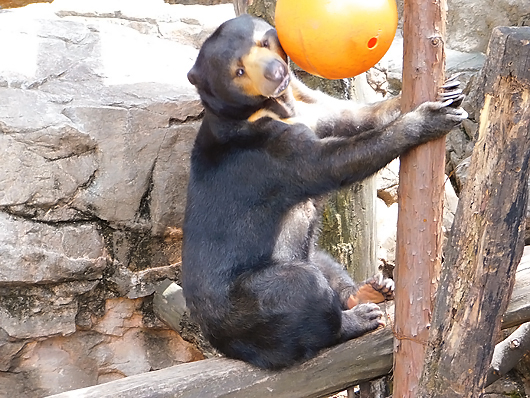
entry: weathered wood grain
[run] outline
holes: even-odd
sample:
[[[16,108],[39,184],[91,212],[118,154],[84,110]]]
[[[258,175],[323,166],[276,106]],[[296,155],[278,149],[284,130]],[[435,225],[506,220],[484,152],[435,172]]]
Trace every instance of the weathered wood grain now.
[[[523,256],[516,273],[516,280],[509,304],[507,310],[502,319],[502,328],[504,329],[519,325],[530,320],[530,246],[526,246],[524,250]]]
[[[388,373],[392,366],[392,329],[388,326],[383,329],[324,351],[317,357],[300,365],[281,372],[263,371],[240,361],[219,358],[179,365],[157,371],[137,375],[104,384],[54,395],[53,398],[147,398],[177,397],[181,398],[218,397],[243,398],[264,398],[268,397],[281,398],[302,398],[318,397],[345,389],[361,381],[369,380]]]
[[[303,398],[318,397],[342,390],[350,386],[388,374],[392,366],[393,336],[392,332],[393,316],[393,306],[390,301],[386,306],[386,312],[389,317],[386,328],[326,350],[312,360],[291,369],[281,372],[262,371],[242,362],[223,358],[205,360],[171,367],[157,371],[145,373],[99,385],[54,395],[48,398],[164,398],[168,397],[189,398],[215,398],[219,397],[242,398],[264,398],[268,397]],[[512,300],[504,317],[506,320],[502,327],[510,327],[530,321],[530,247],[527,247],[516,275],[516,281]]]
[[[497,28],[493,31],[485,67],[485,99],[480,118],[479,136],[474,148],[466,185],[461,195],[446,253],[435,304],[424,369],[418,396],[426,398],[472,398],[481,396],[501,323],[500,315],[506,311],[514,283],[516,269],[523,253],[525,220],[528,197],[528,181],[530,173],[530,70],[528,62],[530,58],[530,28]]]
[[[487,387],[500,378],[506,375],[509,371],[515,367],[522,357],[530,351],[530,322],[527,322],[518,327],[510,336],[496,345],[490,367],[488,370],[485,385]]]
[[[400,157],[399,209],[397,226],[396,263],[394,274],[396,281],[396,338],[395,342],[393,395],[400,398],[415,398],[425,353],[425,343],[428,338],[431,321],[433,298],[436,291],[442,256],[442,233],[445,156],[445,138],[440,138],[414,148]],[[405,0],[403,14],[403,33],[404,40],[402,109],[403,113],[411,111],[423,102],[436,100],[439,88],[444,83],[445,61],[444,47],[446,16],[446,1]]]

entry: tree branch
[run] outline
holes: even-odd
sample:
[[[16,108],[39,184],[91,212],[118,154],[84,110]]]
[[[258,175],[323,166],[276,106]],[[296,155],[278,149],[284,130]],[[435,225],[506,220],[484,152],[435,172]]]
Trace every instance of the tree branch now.
[[[530,301],[529,297],[530,291],[530,246],[526,246],[524,249],[523,256],[517,269],[516,280],[509,304],[507,310],[504,315],[502,321],[502,328],[504,329],[519,325],[530,320]]]
[[[440,273],[442,253],[442,225],[445,153],[445,138],[440,138],[414,148],[400,157],[398,210],[395,277],[396,283],[396,319],[395,332],[401,337],[395,340],[394,379],[399,381],[393,385],[393,395],[402,398],[416,397],[426,350],[425,342],[429,336],[433,301]],[[409,112],[425,101],[435,101],[440,86],[444,83],[445,59],[444,43],[446,16],[446,0],[427,1],[417,0],[404,0],[403,29],[404,35],[402,112]]]
[[[490,367],[487,372],[485,388],[509,372],[530,349],[530,321],[520,326],[507,338],[496,345]]]

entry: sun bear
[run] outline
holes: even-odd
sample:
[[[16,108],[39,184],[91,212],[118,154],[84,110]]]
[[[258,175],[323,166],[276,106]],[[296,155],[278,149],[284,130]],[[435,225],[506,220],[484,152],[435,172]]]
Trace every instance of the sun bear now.
[[[366,106],[335,99],[306,87],[292,75],[274,29],[262,20],[245,15],[223,23],[204,43],[187,78],[197,89],[205,109],[204,117],[191,154],[191,168],[184,226],[182,280],[185,297],[191,315],[212,345],[227,356],[243,360],[263,368],[280,369],[313,357],[321,349],[362,335],[383,325],[382,313],[375,303],[362,303],[350,308],[352,302],[362,301],[366,285],[390,297],[394,282],[376,277],[359,288],[335,260],[316,247],[319,224],[319,209],[324,195],[370,176],[411,147],[444,135],[468,115],[459,107],[462,98],[451,83],[447,85],[449,96],[438,102],[425,103],[409,114],[400,115],[398,98]]]

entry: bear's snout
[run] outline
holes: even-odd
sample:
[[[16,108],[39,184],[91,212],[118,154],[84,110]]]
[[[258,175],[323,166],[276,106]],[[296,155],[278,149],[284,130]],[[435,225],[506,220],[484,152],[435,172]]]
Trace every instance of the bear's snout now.
[[[285,64],[280,61],[276,59],[269,62],[264,71],[264,75],[266,79],[279,84],[282,82],[288,72]]]

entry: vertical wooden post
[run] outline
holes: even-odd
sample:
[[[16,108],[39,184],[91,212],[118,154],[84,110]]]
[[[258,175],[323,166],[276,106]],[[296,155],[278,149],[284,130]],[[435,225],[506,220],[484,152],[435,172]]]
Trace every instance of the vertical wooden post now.
[[[354,281],[361,282],[375,275],[378,271],[378,264],[376,256],[376,219],[375,215],[376,197],[376,175],[368,177],[364,180],[331,195],[330,199],[325,207],[322,225],[322,232],[319,245],[333,255],[339,262],[343,264]],[[362,103],[372,103],[381,100],[381,96],[374,92],[366,80],[366,76],[363,74],[351,79],[351,87],[349,91],[349,98]],[[331,91],[324,87],[318,87],[321,91],[336,96],[336,92]]]
[[[432,298],[435,292],[441,263],[442,221],[442,206],[444,183],[445,139],[441,138],[416,148],[401,157],[395,277],[396,281],[394,369],[394,389],[393,396],[401,398],[416,397],[425,353],[425,345],[428,339],[432,310]],[[404,48],[402,110],[408,112],[423,102],[435,100],[438,88],[444,81],[445,56],[444,49],[446,0],[404,0]]]
[[[501,317],[507,307],[514,282],[516,269],[522,255],[524,244],[524,227],[528,198],[528,182],[530,171],[530,27],[494,29],[488,49],[488,57],[479,80],[484,85],[485,99],[480,118],[479,136],[474,148],[466,185],[461,195],[447,250],[434,312],[428,349],[419,391],[422,398],[473,398],[482,396],[501,323]]]
[[[248,7],[252,2],[252,0],[233,0],[234,9],[236,16],[238,16],[247,12]]]

